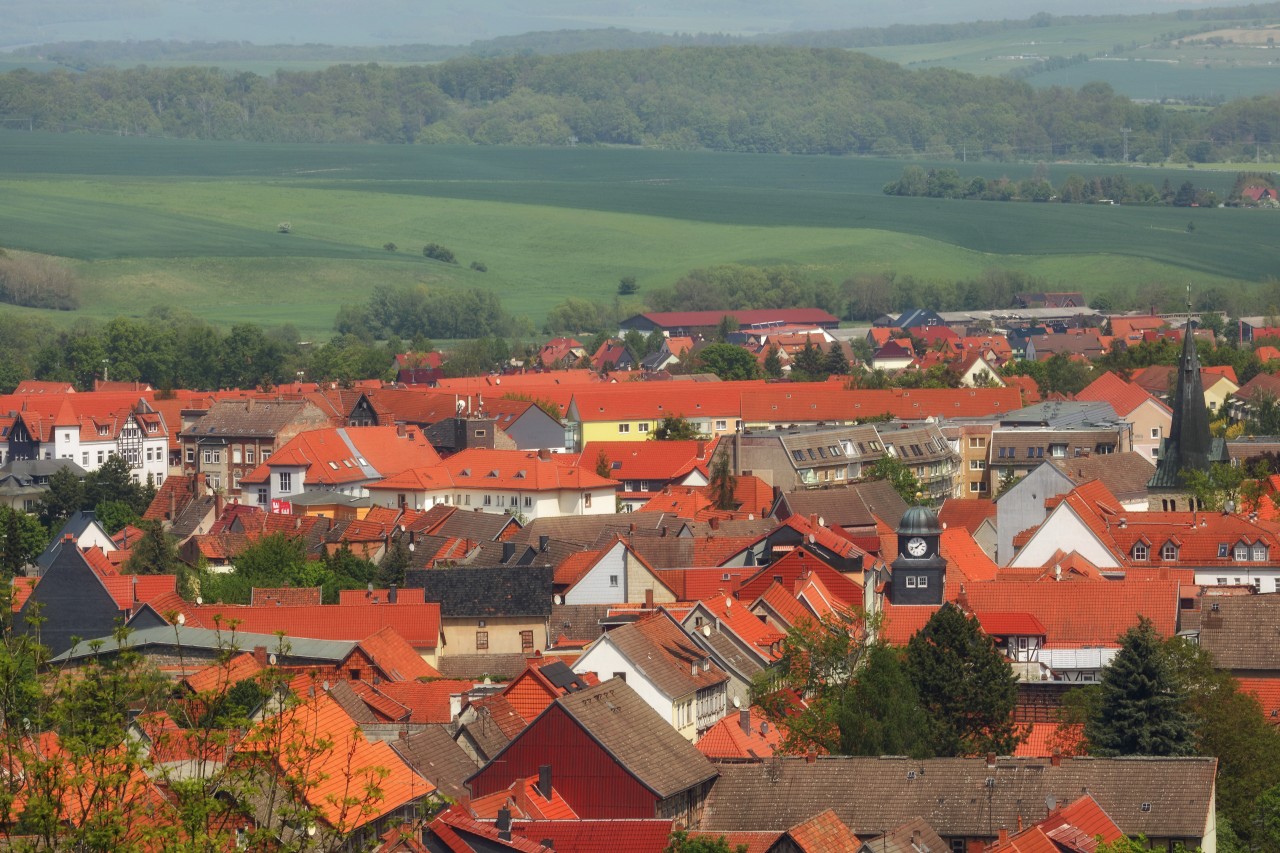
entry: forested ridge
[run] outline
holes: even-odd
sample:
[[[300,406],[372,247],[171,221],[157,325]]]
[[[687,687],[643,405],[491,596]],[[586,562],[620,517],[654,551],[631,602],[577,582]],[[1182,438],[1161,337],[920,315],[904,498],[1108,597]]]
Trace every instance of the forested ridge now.
[[[97,68],[84,73],[15,71],[0,76],[0,117],[10,127],[216,139],[291,142],[469,143],[504,145],[616,144],[752,152],[903,155],[924,152],[935,158],[982,153],[999,158],[1120,157],[1121,128],[1129,127],[1130,157],[1208,159],[1253,152],[1252,144],[1280,137],[1280,95],[1230,102],[1209,113],[1178,112],[1132,102],[1099,83],[1076,90],[1036,90],[1023,82],[938,69],[914,71],[858,53],[829,49],[740,46],[665,48],[556,55],[458,59],[431,66],[338,65],[316,72],[224,73],[215,68]]]

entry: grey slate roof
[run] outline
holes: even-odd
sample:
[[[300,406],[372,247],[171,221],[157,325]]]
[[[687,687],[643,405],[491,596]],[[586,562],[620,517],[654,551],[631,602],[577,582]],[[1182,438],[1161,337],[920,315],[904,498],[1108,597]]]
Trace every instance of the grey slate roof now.
[[[550,616],[552,603],[552,569],[548,566],[517,566],[509,567],[433,569],[406,572],[406,588],[424,588],[426,602],[440,602],[442,618],[477,617]]]
[[[1150,838],[1200,839],[1212,818],[1217,762],[1215,758],[1064,758],[1057,768],[1044,759],[1001,759],[990,769],[983,758],[938,759],[819,757],[811,765],[804,759],[782,758],[760,764],[724,765],[708,799],[700,830],[781,831],[830,807],[859,838],[879,834],[921,816],[943,836],[994,837],[1000,826],[1015,827],[1019,814],[1026,823],[1044,818],[1046,798],[1052,794],[1058,804],[1069,803],[1087,791],[1127,835],[1145,834]],[[866,796],[869,784],[874,785],[875,796]]]
[[[444,677],[462,679],[468,678],[477,679],[485,675],[509,679],[514,678],[526,669],[525,655],[518,653],[496,653],[494,654],[444,654],[439,657],[436,667]]]
[[[1155,472],[1155,467],[1148,458],[1135,451],[1119,453],[1065,458],[1054,458],[1049,460],[1078,485],[1097,478],[1120,500],[1134,500],[1145,498],[1148,493],[1147,483]]]
[[[664,613],[613,629],[601,642],[611,642],[624,657],[670,699],[676,699],[726,681],[728,677],[718,666],[712,665],[705,667],[701,664],[709,657],[686,633],[675,621]]]
[[[614,678],[592,687],[556,698],[556,703],[642,783],[661,798],[666,798],[696,786],[716,776],[716,767],[640,697],[625,681]]]
[[[354,691],[346,681],[338,681],[329,687],[328,694],[355,722],[361,725],[374,724],[380,722],[367,705]]]
[[[476,765],[449,733],[447,727],[442,725],[431,725],[405,738],[390,742],[390,746],[402,757],[409,766],[434,784],[444,795],[456,800],[469,795],[462,782],[477,769]]]
[[[70,534],[77,539],[88,529],[94,525],[98,525],[94,511],[90,510],[83,510],[77,512],[68,519],[35,561],[42,571],[47,570],[53,563],[62,548],[65,537]],[[104,535],[107,530],[103,529]]]
[[[322,410],[306,400],[254,400],[218,400],[191,426],[182,431],[181,436],[200,437],[224,437],[247,436],[272,437],[300,417],[327,421]]]
[[[553,641],[561,635],[572,640],[593,641],[604,633],[604,629],[600,622],[607,614],[611,606],[607,604],[569,605],[553,605],[550,623],[550,634]]]
[[[901,825],[878,837],[865,841],[862,850],[868,853],[947,853],[950,849],[933,828],[922,818],[917,817]]]
[[[131,632],[123,643],[124,647],[134,649],[182,648],[219,651],[233,644],[235,648],[246,650],[261,646],[274,653],[281,649],[283,643],[287,658],[294,660],[331,661],[336,663],[345,659],[358,644],[354,641],[341,641],[298,638],[282,638],[273,634],[259,634],[179,626],[160,626]],[[53,658],[52,662],[72,661],[115,651],[118,645],[113,637],[103,637],[101,650],[94,652],[87,640],[72,650]]]

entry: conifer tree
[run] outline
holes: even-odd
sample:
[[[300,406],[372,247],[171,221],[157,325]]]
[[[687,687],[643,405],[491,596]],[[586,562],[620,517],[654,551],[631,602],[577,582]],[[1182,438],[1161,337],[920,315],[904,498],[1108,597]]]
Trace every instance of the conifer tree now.
[[[777,346],[771,345],[768,350],[763,364],[763,368],[766,375],[770,378],[782,378],[782,364]]]
[[[737,478],[733,472],[727,449],[723,449],[715,455],[709,475],[708,494],[714,507],[720,510],[733,510],[735,506],[735,491],[737,483]]]
[[[1147,756],[1181,756],[1194,754],[1194,732],[1185,708],[1184,697],[1162,647],[1161,640],[1149,619],[1142,617],[1138,625],[1129,629],[1120,639],[1121,650],[1103,672],[1097,709],[1086,723],[1086,734],[1093,753],[1104,756],[1142,755]]]
[[[1003,755],[1012,754],[1020,738],[1012,716],[1017,697],[1017,682],[1010,664],[995,647],[991,638],[982,632],[977,620],[949,603],[943,605],[907,645],[907,668],[923,707],[931,719],[934,752],[941,756],[959,756],[993,752]]]
[[[824,360],[824,371],[830,375],[847,375],[850,371],[850,364],[839,341],[833,341]]]

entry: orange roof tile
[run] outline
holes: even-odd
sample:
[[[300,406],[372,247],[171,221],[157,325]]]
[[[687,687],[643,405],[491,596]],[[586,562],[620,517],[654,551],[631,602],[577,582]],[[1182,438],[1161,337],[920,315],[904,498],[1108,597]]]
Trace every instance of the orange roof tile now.
[[[965,529],[972,534],[987,518],[994,518],[996,511],[995,502],[989,499],[946,499],[938,512],[939,521],[947,527],[957,527]]]
[[[308,430],[293,437],[264,463],[242,478],[241,483],[265,482],[272,468],[288,466],[305,466],[304,483],[309,486],[331,487],[343,484],[385,479],[414,468],[437,465],[441,458],[422,434],[414,427],[386,426],[369,426]]]
[[[1274,678],[1237,678],[1240,690],[1253,696],[1258,700],[1265,720],[1272,725],[1280,725],[1280,679]]]
[[[764,604],[788,627],[794,626],[800,623],[812,620],[813,614],[780,582],[774,581],[750,606],[753,611],[757,609],[757,605]]]
[[[1140,386],[1132,382],[1127,382],[1110,371],[1100,376],[1075,395],[1077,400],[1096,402],[1104,402],[1110,404],[1120,418],[1125,418],[1140,406],[1150,401],[1156,404],[1158,408],[1170,413],[1168,406],[1156,399]]]
[[[410,710],[409,722],[418,723],[443,724],[452,723],[451,696],[464,695],[476,686],[473,681],[437,678],[426,681],[385,682],[376,687],[381,693]]]
[[[220,662],[206,667],[186,677],[183,682],[188,689],[197,694],[219,692],[257,675],[264,669],[251,653],[241,653],[224,662]]]
[[[712,759],[761,759],[771,757],[779,747],[781,738],[777,726],[771,723],[756,707],[736,712],[732,712],[705,732],[695,745],[702,754]],[[748,731],[744,731],[741,718],[742,713],[748,714]]]
[[[456,486],[469,486],[474,488],[505,489],[517,491],[547,491],[563,489],[586,489],[617,488],[617,482],[596,475],[594,469],[562,467],[549,459],[541,458],[537,452],[498,450],[471,448],[455,454],[444,461],[443,466]]]
[[[408,681],[423,678],[439,678],[441,674],[421,657],[407,641],[392,627],[388,626],[360,641],[360,647],[375,665],[389,678],[396,681]]]
[[[788,832],[792,840],[802,853],[825,853],[838,850],[853,851],[861,848],[861,842],[841,820],[831,808],[791,828]]]
[[[440,608],[438,602],[389,606],[384,604],[346,604],[311,607],[224,605],[204,605],[187,608],[186,625],[193,627],[212,628],[220,624],[225,630],[234,624],[241,632],[267,634],[282,632],[287,636],[300,638],[361,641],[390,626],[414,648],[436,648],[439,642],[440,628]]]

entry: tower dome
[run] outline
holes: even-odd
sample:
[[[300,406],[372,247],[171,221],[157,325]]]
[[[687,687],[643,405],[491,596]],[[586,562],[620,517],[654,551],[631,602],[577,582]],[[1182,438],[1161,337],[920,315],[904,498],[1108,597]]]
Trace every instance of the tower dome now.
[[[941,526],[936,514],[932,509],[921,506],[914,506],[907,509],[900,521],[897,531],[898,537],[913,536],[939,536],[942,531]]]

